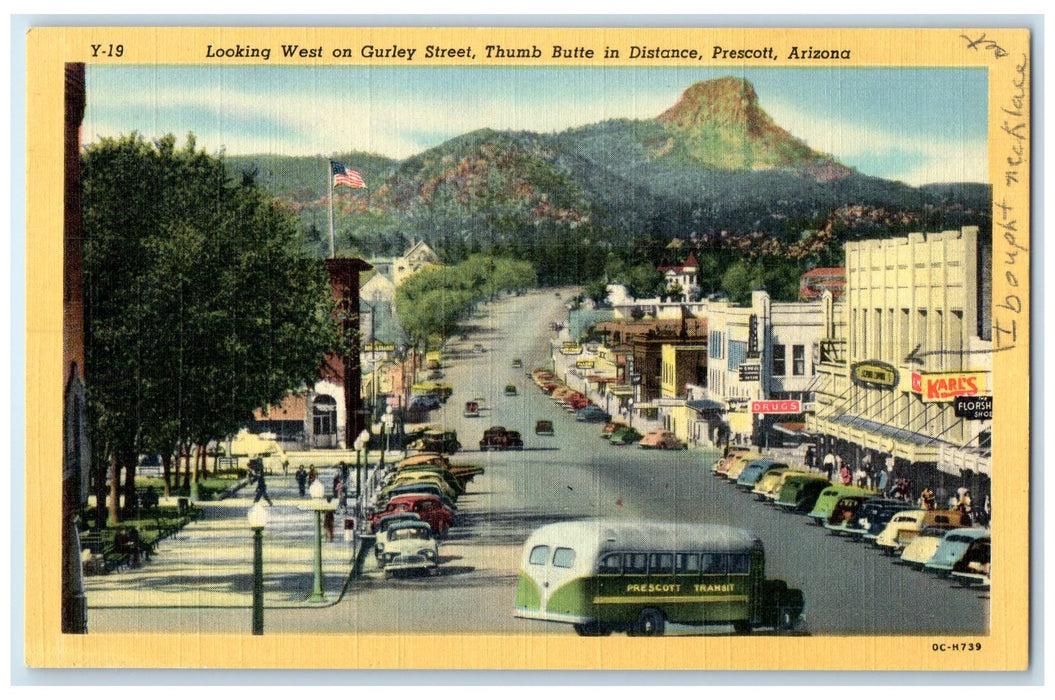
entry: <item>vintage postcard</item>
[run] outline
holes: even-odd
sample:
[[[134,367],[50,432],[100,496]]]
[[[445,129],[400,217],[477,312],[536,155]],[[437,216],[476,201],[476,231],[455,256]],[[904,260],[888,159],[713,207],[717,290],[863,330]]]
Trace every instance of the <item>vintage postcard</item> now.
[[[1019,671],[1029,667],[1031,37],[1028,28],[231,27],[34,27],[27,36],[25,663],[32,668],[135,668]]]

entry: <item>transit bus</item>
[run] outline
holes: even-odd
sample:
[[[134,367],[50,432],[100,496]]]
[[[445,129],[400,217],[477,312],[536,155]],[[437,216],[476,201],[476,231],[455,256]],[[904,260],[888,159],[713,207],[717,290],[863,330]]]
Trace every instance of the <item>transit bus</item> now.
[[[801,620],[805,605],[802,591],[789,588],[785,581],[765,579],[763,542],[747,530],[715,524],[655,522],[627,522],[592,519],[560,522],[540,527],[529,536],[523,548],[514,607],[516,617],[572,624],[579,636],[602,636],[621,630],[632,636],[662,635],[668,622],[687,625],[730,625],[741,635],[761,626],[791,630]]]
[[[425,363],[426,369],[434,370],[435,369],[440,369],[442,365],[442,352],[437,350],[427,352],[425,358]]]

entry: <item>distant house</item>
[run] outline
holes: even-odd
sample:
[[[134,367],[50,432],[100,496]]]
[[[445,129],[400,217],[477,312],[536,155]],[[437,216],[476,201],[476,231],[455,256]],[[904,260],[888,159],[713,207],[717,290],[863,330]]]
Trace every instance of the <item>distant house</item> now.
[[[437,264],[439,259],[435,252],[423,241],[418,241],[402,257],[393,259],[392,268],[392,281],[397,288],[405,278],[429,265]]]
[[[394,311],[395,283],[383,274],[374,274],[360,289],[360,331],[367,344],[376,340],[382,343],[398,346],[407,340],[399,320]]]
[[[844,267],[826,267],[824,268],[815,268],[804,273],[800,278],[800,284],[799,297],[801,301],[813,301],[819,299],[825,290],[831,292],[833,299],[838,299],[842,296],[846,282],[846,273]]]
[[[679,292],[672,301],[688,302],[694,299],[699,293],[698,280],[699,264],[693,252],[690,252],[683,264],[678,266],[663,266],[656,268],[665,275],[667,291],[674,290]]]

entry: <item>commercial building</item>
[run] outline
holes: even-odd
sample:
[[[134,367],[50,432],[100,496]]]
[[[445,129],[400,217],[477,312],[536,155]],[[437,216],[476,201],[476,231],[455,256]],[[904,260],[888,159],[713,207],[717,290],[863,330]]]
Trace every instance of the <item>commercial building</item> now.
[[[913,233],[905,237],[846,243],[846,292],[841,302],[824,296],[824,333],[820,343],[819,378],[814,388],[817,410],[807,419],[807,431],[817,436],[818,455],[831,452],[877,479],[880,470],[888,470],[887,478],[906,478],[915,492],[926,486],[936,490],[940,499],[951,497],[960,486],[970,489],[978,504],[987,493],[992,461],[989,449],[990,419],[984,418],[984,411],[965,415],[964,402],[984,403],[991,394],[991,332],[987,312],[991,302],[988,281],[992,248],[975,226],[937,233]]]

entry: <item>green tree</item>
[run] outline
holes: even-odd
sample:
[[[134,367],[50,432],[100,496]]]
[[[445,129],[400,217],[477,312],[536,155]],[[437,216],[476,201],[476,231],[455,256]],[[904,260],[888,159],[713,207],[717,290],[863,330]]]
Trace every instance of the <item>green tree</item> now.
[[[138,452],[159,451],[164,459],[221,438],[247,423],[254,410],[276,402],[315,377],[324,353],[334,346],[333,305],[324,268],[305,256],[294,217],[261,191],[249,174],[232,183],[221,158],[196,150],[192,135],[183,149],[169,135],[151,143],[135,134],[90,145],[83,154],[86,305],[86,369],[97,469],[110,465],[109,518],[118,520],[118,471],[124,470],[125,511],[134,505],[134,469]],[[96,484],[106,483],[102,474],[96,473]]]

